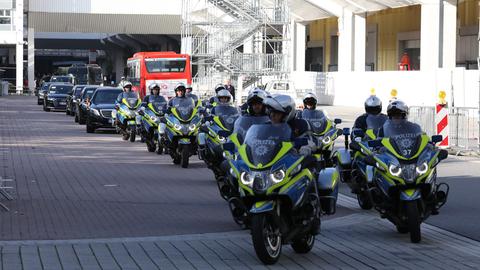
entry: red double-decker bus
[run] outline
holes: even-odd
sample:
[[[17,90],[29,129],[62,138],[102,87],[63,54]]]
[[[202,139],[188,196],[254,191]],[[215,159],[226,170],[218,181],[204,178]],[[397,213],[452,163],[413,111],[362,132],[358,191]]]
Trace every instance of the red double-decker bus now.
[[[135,53],[132,57],[127,60],[127,78],[133,85],[133,90],[139,92],[142,98],[149,94],[148,87],[153,83],[158,83],[160,86],[160,94],[168,99],[175,96],[174,88],[178,83],[191,84],[192,80],[190,56],[186,54],[178,54],[170,51],[168,52],[141,52]]]

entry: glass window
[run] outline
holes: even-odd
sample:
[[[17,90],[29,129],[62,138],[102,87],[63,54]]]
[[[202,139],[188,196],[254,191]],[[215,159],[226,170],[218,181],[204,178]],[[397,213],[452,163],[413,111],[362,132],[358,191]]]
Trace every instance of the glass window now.
[[[145,61],[146,67],[148,72],[151,73],[174,72],[185,72],[186,60],[185,58],[146,58]]]

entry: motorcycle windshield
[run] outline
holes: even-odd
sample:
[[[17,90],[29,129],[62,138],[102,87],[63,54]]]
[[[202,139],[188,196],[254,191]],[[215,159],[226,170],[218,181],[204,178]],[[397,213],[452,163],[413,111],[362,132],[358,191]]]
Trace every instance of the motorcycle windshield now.
[[[176,108],[179,117],[184,121],[188,121],[192,116],[193,111],[195,107],[195,104],[192,98],[174,98],[172,102],[172,107]]]
[[[291,139],[291,130],[288,124],[284,123],[279,124],[257,124],[250,127],[245,136],[246,151],[250,162],[256,165],[261,164],[265,165],[273,160],[281,148],[282,146],[282,142],[289,142]]]
[[[371,129],[375,131],[378,131],[385,123],[388,118],[384,115],[371,115],[369,114],[366,119],[367,129]]]
[[[215,115],[219,117],[221,122],[222,122],[223,126],[229,130],[232,130],[234,126],[235,122],[238,118],[239,116],[239,112],[237,108],[232,106],[228,106],[220,105],[216,107],[215,108]]]
[[[244,115],[246,116],[241,116],[235,121],[234,125],[234,129],[233,133],[236,133],[238,139],[240,143],[243,143],[243,141],[247,132],[252,125],[259,124],[263,124],[268,122],[269,120],[268,116],[254,116]]]
[[[138,100],[138,95],[134,92],[124,92],[123,95],[123,99],[124,97],[127,102],[128,106],[131,108],[135,108],[137,106]]]
[[[157,114],[161,113],[162,112],[166,109],[167,103],[166,99],[162,96],[150,96],[148,102],[153,105],[152,106]]]
[[[420,146],[422,131],[419,125],[413,123],[406,120],[387,120],[383,126],[384,132],[384,137],[389,138],[393,146],[398,153],[399,154],[406,158],[410,158],[416,154]]]
[[[318,134],[319,133],[323,133],[327,125],[328,120],[324,113],[322,111],[316,110],[303,110],[302,113],[302,119],[303,119],[309,122],[311,126],[313,132]]]

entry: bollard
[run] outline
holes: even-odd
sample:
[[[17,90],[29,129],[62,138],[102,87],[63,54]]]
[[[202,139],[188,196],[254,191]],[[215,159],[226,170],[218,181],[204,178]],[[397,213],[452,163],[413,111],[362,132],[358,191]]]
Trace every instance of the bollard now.
[[[439,92],[439,101],[436,105],[436,113],[435,117],[436,127],[436,135],[442,135],[443,137],[442,143],[441,141],[438,146],[445,148],[449,147],[449,132],[448,109],[448,105],[445,98],[447,93],[443,90]]]

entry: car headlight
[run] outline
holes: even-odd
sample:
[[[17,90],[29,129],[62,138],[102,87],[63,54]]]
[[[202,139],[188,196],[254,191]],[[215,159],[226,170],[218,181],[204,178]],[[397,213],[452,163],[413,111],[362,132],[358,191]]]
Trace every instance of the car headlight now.
[[[420,175],[425,174],[428,170],[428,166],[427,162],[423,162],[422,164],[416,167],[416,172]]]
[[[92,109],[92,111],[95,115],[100,116],[100,112],[96,109]]]
[[[252,186],[253,182],[254,182],[254,178],[252,174],[251,176],[250,174],[246,172],[242,172],[240,176],[240,179],[243,184],[248,186]]]
[[[322,143],[325,144],[329,144],[331,141],[331,137],[330,136],[326,136],[322,139]]]
[[[194,131],[196,129],[196,125],[194,124],[190,124],[188,128],[189,128],[190,131]]]
[[[391,164],[389,167],[389,173],[394,176],[398,177],[401,173],[402,171],[401,167],[399,167],[395,165]]]
[[[219,139],[220,143],[225,143],[227,141],[225,137],[221,136],[218,136],[218,141]]]
[[[57,99],[48,97],[46,98],[50,101],[55,101]]]
[[[174,129],[177,129],[175,130],[180,131],[182,128],[182,126],[178,124],[174,124]]]
[[[276,184],[277,183],[282,182],[285,177],[285,171],[280,169],[276,171],[271,174],[270,173],[270,178],[272,181],[272,182]]]

